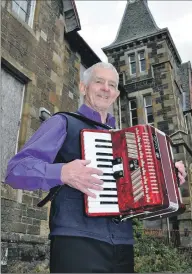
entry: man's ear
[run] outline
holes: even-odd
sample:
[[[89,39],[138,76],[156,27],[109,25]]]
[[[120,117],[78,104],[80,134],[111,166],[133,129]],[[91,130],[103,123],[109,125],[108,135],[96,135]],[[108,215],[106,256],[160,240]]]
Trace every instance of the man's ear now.
[[[119,89],[118,91],[117,89],[117,94],[115,100],[119,97],[120,93]]]
[[[82,82],[80,82],[79,86],[79,90],[82,95],[85,95],[86,87],[86,85]]]

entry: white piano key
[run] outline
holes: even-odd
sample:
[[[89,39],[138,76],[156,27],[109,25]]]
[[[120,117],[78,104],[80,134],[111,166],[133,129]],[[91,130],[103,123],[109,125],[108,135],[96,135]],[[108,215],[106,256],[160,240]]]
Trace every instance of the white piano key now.
[[[93,153],[97,152],[101,152],[99,151],[95,151],[100,149],[102,149],[100,148],[111,150],[112,152],[112,144],[108,144],[104,143],[97,144],[93,142],[94,143],[90,142],[88,143],[90,144],[85,145],[84,148],[85,151],[91,149],[90,152],[95,152]],[[100,147],[100,146],[104,146],[105,147]]]
[[[89,146],[89,144],[94,145],[92,144],[99,145],[107,145],[111,146],[112,144],[112,140],[102,140],[104,141],[100,140],[96,140],[99,138],[96,139],[96,138],[92,139],[84,139],[84,146]]]
[[[97,148],[93,146],[89,146],[91,147],[85,147],[84,151],[86,155],[87,159],[89,156],[92,158],[94,154],[95,156],[97,152],[103,153],[107,153],[111,154],[113,153],[112,148]]]
[[[110,168],[108,168],[96,167],[102,170],[104,174],[105,173],[113,174],[113,170]]]
[[[99,190],[90,189],[91,192],[97,195],[97,196],[105,194],[103,195],[117,195],[117,190],[101,190],[103,191]]]
[[[84,139],[93,140],[98,139],[107,140],[111,140],[111,133],[102,133],[102,134],[99,132],[93,132],[95,133],[91,132],[85,132],[83,133]]]
[[[88,211],[90,212],[88,213],[99,213],[97,212],[102,213],[107,213],[105,212],[110,213],[119,213],[119,209],[118,205],[113,205],[115,206],[107,207],[100,207],[100,205],[97,209],[97,207],[89,207]]]
[[[117,188],[116,182],[114,183],[108,182],[104,182],[102,185],[103,188]]]
[[[106,140],[99,138],[95,137],[92,139],[86,139],[85,137],[84,142],[85,140],[84,145],[86,146],[90,144],[91,143],[92,144],[96,144],[101,145],[99,144],[107,145],[111,145],[112,144],[112,140]]]
[[[91,165],[95,167],[96,167],[99,165],[102,167],[98,167],[100,169],[105,169],[106,168],[108,171],[110,169],[112,172],[112,163],[108,162],[100,162],[93,160],[90,161],[92,162],[88,165]],[[103,166],[106,165],[110,167],[103,167],[102,166],[103,164]]]
[[[93,198],[89,196],[88,199],[89,202],[96,202],[100,201],[101,202],[117,202],[118,200],[118,198],[116,197],[101,197]]]
[[[110,162],[99,162],[94,159],[95,160],[91,160],[91,164],[95,166],[102,165],[106,165],[110,167],[100,167],[103,168],[110,168],[112,171],[112,163]]]
[[[102,204],[98,201],[94,202],[89,202],[88,207],[91,208],[99,208],[97,209],[101,208],[105,208],[103,207],[107,208],[111,208],[112,207],[117,208],[118,206],[118,204],[117,203],[113,204],[108,204],[110,203],[106,204]]]
[[[100,201],[97,201],[93,202],[89,202],[88,207],[91,208],[97,208],[95,207],[100,208],[104,207],[108,208],[113,207],[117,207],[118,204],[117,203],[113,204],[101,204]]]
[[[86,156],[87,160],[89,157],[91,161],[91,164],[100,165],[112,165],[112,163],[113,157],[109,156],[105,156],[105,158],[103,157],[99,157],[101,156],[94,155],[87,157],[87,154]],[[97,159],[103,159],[103,161],[97,161]],[[104,161],[104,159],[111,160],[109,161]],[[110,159],[108,158],[106,157],[110,157]]]
[[[107,155],[98,155],[94,156],[97,157],[94,159],[102,159],[113,160],[114,159],[113,156]],[[97,162],[99,162],[98,160]],[[103,160],[103,162],[104,162],[104,161]],[[109,161],[109,163],[110,163],[110,162]]]
[[[98,177],[102,180],[111,180],[111,181],[115,180],[113,176],[112,175],[108,175],[104,176],[102,175]]]

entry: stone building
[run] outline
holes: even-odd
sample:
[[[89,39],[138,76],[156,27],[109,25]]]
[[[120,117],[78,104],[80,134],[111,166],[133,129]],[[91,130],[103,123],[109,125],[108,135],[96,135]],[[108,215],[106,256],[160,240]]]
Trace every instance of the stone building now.
[[[173,149],[175,160],[183,160],[187,170],[187,180],[185,184],[181,186],[181,190],[183,201],[186,205],[187,209],[185,213],[176,218],[170,218],[169,223],[170,229],[179,229],[183,245],[192,245],[192,240],[183,236],[183,231],[191,230],[192,226],[192,178],[191,174],[192,166],[192,71],[190,62],[184,63],[183,64],[168,28],[161,29],[157,26],[148,6],[147,0],[128,0],[115,40],[108,46],[103,48],[104,53],[107,55],[108,59],[116,68],[120,75],[120,80],[124,90],[121,94],[120,100],[115,107],[115,113],[120,127],[127,127],[139,124],[149,124],[153,125],[170,136],[173,142],[176,145]],[[167,228],[167,222],[161,221],[157,222],[145,222],[146,227]]]
[[[1,62],[2,68],[1,72],[2,84],[2,133],[1,144],[2,150],[1,175],[1,213],[2,251],[1,256],[2,272],[12,272],[21,273],[22,271],[30,273],[42,270],[40,260],[46,264],[49,253],[46,245],[48,233],[48,206],[40,209],[35,206],[45,193],[38,191],[28,191],[16,190],[4,184],[6,166],[8,161],[25,143],[41,124],[40,110],[45,109],[49,113],[60,111],[74,111],[81,102],[78,90],[79,79],[85,69],[100,60],[78,33],[81,28],[79,19],[74,0],[60,0],[42,1],[28,0],[18,1],[3,0],[1,4],[2,15],[1,24]]]

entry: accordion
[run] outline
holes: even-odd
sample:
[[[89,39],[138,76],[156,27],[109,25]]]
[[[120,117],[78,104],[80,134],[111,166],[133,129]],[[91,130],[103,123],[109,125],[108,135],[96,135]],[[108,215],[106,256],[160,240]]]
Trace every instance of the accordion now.
[[[103,180],[103,191],[90,190],[97,195],[95,199],[84,194],[85,200],[85,211],[88,216],[118,216],[122,220],[137,217],[137,218],[153,220],[158,218],[171,217],[185,212],[185,206],[182,201],[177,174],[174,163],[171,141],[167,135],[159,130],[149,125],[139,125],[119,130],[101,130],[83,129],[81,132],[81,145],[82,159],[91,160],[91,163],[87,166],[101,169],[103,172],[103,176],[93,175]]]

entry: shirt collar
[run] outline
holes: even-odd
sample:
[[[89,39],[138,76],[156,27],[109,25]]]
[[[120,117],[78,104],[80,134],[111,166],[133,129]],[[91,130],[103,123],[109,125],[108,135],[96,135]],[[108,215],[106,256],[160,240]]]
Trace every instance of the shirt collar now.
[[[87,104],[83,104],[78,110],[78,112],[85,116],[86,117],[94,121],[102,123],[100,114],[86,105]],[[107,125],[113,127],[111,128],[115,128],[115,117],[113,116],[109,113],[107,115],[107,123],[106,123]]]

